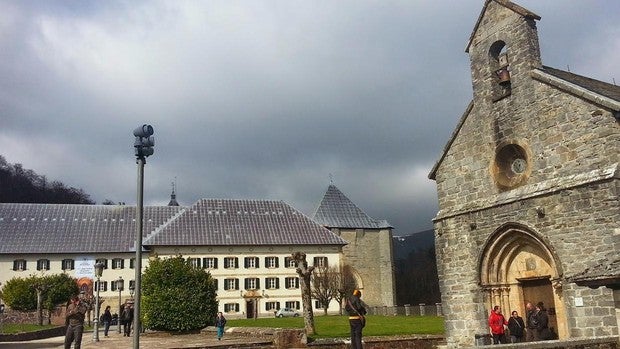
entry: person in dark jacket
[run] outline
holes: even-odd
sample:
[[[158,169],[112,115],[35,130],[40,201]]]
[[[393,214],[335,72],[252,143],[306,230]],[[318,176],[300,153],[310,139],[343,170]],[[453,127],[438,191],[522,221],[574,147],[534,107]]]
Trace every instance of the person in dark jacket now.
[[[551,332],[548,327],[548,315],[543,302],[538,302],[536,306],[536,311],[534,315],[536,320],[536,324],[535,333],[536,340],[547,340],[552,339]]]
[[[131,328],[134,317],[133,308],[131,304],[127,303],[124,308],[123,313],[122,311],[121,317],[123,321],[124,335],[128,337],[131,336]]]
[[[510,333],[510,337],[511,343],[518,343],[524,341],[524,332],[525,324],[521,316],[519,316],[517,311],[512,311],[510,319],[508,321],[508,328]]]
[[[217,329],[217,337],[219,341],[223,337],[226,320],[222,312],[218,312],[215,321],[215,326]]]
[[[526,330],[525,335],[527,342],[537,341],[536,334],[536,329],[537,321],[535,316],[536,310],[534,306],[533,306],[531,302],[526,302]]]
[[[361,291],[357,290],[354,290],[352,295],[348,299],[345,308],[349,316],[350,331],[351,341],[351,347],[354,349],[362,349],[362,330],[365,325],[365,316],[367,312],[365,308],[364,304],[361,300]]]
[[[108,305],[105,309],[104,313],[102,316],[102,321],[104,325],[104,337],[108,337],[108,334],[109,330],[112,320],[112,315],[110,309],[112,309]]]
[[[71,299],[71,303],[67,306],[66,313],[66,330],[64,344],[64,349],[70,349],[72,343],[74,342],[74,349],[80,349],[84,327],[85,315],[87,311],[87,307],[85,303],[80,300],[79,296],[75,296]]]

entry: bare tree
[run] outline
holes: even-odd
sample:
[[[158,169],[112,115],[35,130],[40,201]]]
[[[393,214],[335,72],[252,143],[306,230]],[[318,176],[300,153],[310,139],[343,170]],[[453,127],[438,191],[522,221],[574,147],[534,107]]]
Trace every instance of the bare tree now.
[[[311,283],[311,294],[313,298],[317,300],[323,309],[326,316],[329,304],[337,292],[337,280],[339,272],[338,268],[334,267],[320,266],[315,266],[312,276]]]
[[[337,291],[334,296],[334,300],[338,301],[339,307],[339,312],[342,316],[343,304],[343,300],[349,295],[358,287],[357,282],[354,275],[353,268],[348,265],[342,265],[339,271],[334,279],[334,287]]]
[[[295,260],[297,267],[296,271],[300,278],[300,287],[302,299],[303,312],[306,335],[313,335],[316,333],[311,300],[311,278],[314,267],[312,266],[308,267],[308,264],[306,260],[306,254],[302,252],[296,252],[292,254],[293,261]]]

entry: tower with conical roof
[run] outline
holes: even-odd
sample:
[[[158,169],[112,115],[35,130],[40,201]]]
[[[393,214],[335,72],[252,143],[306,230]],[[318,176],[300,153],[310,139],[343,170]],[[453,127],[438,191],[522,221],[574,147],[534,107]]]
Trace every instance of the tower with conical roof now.
[[[377,220],[370,217],[357,206],[334,185],[330,184],[313,216],[313,220],[327,228],[348,242],[343,248],[342,265],[349,265],[354,272],[358,286],[364,293],[364,301],[371,306],[393,306],[395,302],[395,290],[392,239],[392,226],[385,220]]]

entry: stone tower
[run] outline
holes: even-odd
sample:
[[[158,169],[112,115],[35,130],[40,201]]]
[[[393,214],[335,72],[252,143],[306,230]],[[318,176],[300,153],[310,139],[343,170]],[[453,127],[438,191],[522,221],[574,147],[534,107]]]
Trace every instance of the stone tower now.
[[[351,266],[357,280],[358,287],[363,290],[363,299],[369,306],[393,306],[395,302],[395,287],[393,261],[392,234],[392,228],[387,221],[372,219],[344,195],[333,183],[328,188],[312,219],[327,228],[349,243],[343,247],[343,265]]]
[[[506,314],[515,309],[523,316],[526,302],[544,302],[549,314],[550,325],[560,338],[618,335],[618,323],[613,290],[604,287],[595,290],[572,283],[570,278],[603,261],[617,262],[620,249],[620,169],[620,87],[542,65],[536,26],[539,16],[507,0],[486,0],[465,50],[470,56],[473,98],[428,177],[436,181],[440,209],[434,220],[438,271],[449,348],[474,345],[475,334],[488,334],[487,318],[494,305],[500,305]]]

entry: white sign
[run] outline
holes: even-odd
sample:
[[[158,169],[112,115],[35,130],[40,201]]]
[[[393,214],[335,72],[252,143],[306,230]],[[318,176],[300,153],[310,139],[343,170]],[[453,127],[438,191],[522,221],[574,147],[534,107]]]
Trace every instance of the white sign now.
[[[76,258],[75,263],[75,278],[87,277],[93,279],[94,279],[95,275],[94,267],[95,263],[95,258],[91,256],[82,256]]]

